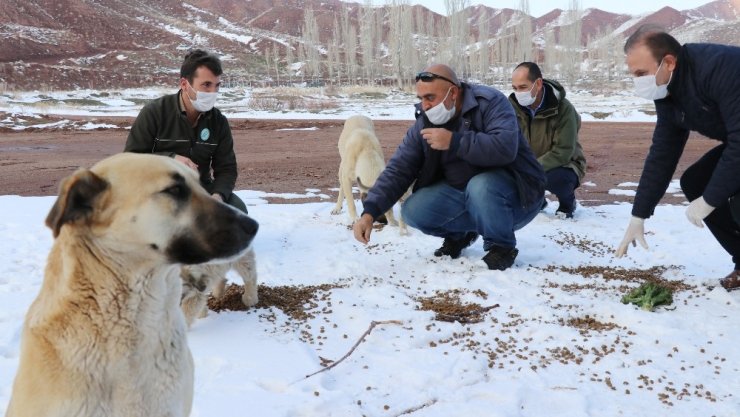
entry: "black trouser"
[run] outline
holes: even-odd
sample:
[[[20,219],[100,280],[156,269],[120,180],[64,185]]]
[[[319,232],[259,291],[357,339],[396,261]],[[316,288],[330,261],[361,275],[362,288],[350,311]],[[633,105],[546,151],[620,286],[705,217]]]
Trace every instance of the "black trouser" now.
[[[556,196],[559,201],[560,207],[563,211],[572,212],[575,205],[575,195],[574,191],[579,185],[579,180],[578,176],[573,169],[566,167],[557,167],[546,172],[547,183],[545,188]]]
[[[236,208],[246,214],[248,214],[248,210],[245,203],[235,194],[232,192],[230,195],[229,199],[224,202],[231,206]]]
[[[725,202],[714,210],[711,214],[704,219],[705,223],[720,244],[732,257],[736,270],[740,270],[740,228],[732,216],[734,211],[736,217],[740,217],[740,213],[737,212],[739,202],[733,201],[733,210],[731,210],[729,202]],[[705,189],[714,171],[725,148],[724,144],[711,150],[685,171],[680,180],[682,190],[688,200],[692,201],[702,196]]]
[[[248,214],[248,210],[245,203],[235,194],[232,192],[228,198],[223,202],[241,211],[246,214]],[[209,194],[213,194],[213,187],[212,183],[208,184],[203,184],[204,187]]]

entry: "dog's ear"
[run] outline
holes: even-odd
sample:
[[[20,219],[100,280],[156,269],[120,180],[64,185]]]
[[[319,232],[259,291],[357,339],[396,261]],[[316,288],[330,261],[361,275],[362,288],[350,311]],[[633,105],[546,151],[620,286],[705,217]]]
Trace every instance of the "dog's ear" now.
[[[96,199],[100,194],[108,188],[108,182],[98,176],[89,170],[80,169],[61,183],[58,197],[47,217],[45,222],[48,227],[52,229],[54,238],[58,236],[61,228],[64,224],[74,222],[81,220],[89,219],[93,212]]]

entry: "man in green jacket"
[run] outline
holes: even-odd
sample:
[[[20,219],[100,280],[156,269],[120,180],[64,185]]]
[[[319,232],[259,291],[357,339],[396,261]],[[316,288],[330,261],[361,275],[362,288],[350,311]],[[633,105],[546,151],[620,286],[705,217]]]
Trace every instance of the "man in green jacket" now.
[[[586,162],[578,137],[581,122],[580,117],[573,106],[565,97],[566,93],[563,87],[556,81],[543,79],[541,71],[537,64],[530,62],[522,62],[515,69],[512,75],[512,87],[514,91],[508,98],[515,110],[520,128],[546,173],[547,181],[546,189],[558,198],[559,206],[555,213],[561,213],[567,218],[572,218],[576,207],[575,190],[580,184],[585,174]]]
[[[228,121],[214,105],[217,98],[222,70],[221,61],[217,56],[202,50],[193,50],[184,57],[180,72],[179,91],[174,94],[164,96],[149,103],[142,109],[133,124],[127,139],[124,152],[151,153],[172,157],[199,173],[201,185],[215,198],[247,213],[247,208],[243,201],[233,193],[237,175],[237,167],[232,138]]]

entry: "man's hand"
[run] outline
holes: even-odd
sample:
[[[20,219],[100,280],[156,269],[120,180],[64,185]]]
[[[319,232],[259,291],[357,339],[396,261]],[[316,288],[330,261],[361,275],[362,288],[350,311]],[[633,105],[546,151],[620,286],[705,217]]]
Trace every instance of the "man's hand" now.
[[[223,203],[224,201],[224,200],[221,194],[217,193],[214,193],[210,196],[216,200]]]
[[[691,202],[686,211],[686,215],[689,221],[693,224],[698,227],[703,228],[703,224],[702,222],[708,215],[712,213],[715,208],[706,203],[703,197],[699,197]]]
[[[174,159],[184,164],[195,171],[198,172],[198,165],[193,162],[190,158],[179,155],[175,155]]]
[[[442,128],[427,128],[420,131],[422,136],[430,146],[432,149],[439,150],[448,150],[452,139],[452,132],[446,129]]]
[[[374,220],[370,214],[365,213],[354,223],[353,228],[354,237],[361,243],[366,244],[370,241],[370,237]]]
[[[633,216],[631,219],[622,241],[616,251],[616,257],[621,257],[626,254],[630,243],[635,247],[637,241],[644,249],[648,249],[648,246],[644,238],[644,219]]]

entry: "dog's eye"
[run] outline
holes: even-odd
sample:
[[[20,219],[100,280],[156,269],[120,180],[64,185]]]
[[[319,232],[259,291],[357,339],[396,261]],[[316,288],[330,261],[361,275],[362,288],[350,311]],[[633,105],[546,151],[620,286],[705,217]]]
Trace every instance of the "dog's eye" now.
[[[190,192],[189,188],[181,184],[176,184],[169,187],[162,191],[162,192],[171,196],[178,200],[184,200],[189,196]]]

